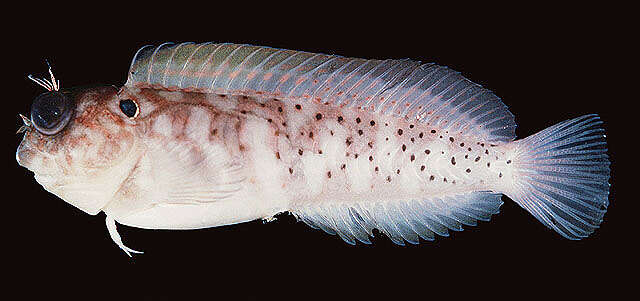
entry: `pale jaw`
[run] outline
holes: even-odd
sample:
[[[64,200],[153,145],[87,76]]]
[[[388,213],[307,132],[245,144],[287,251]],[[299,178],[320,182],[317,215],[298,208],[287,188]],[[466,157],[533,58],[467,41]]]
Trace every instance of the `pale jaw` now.
[[[33,172],[35,180],[47,191],[57,196],[77,208],[90,215],[96,215],[108,205],[136,165],[142,153],[140,148],[135,145],[128,154],[109,168],[92,170],[88,171],[82,166],[67,165],[59,164],[59,162],[69,163],[64,157],[64,152],[54,155],[42,152],[33,147],[26,136],[33,133],[27,133],[16,153],[16,161],[22,166]],[[106,220],[108,231],[114,242],[130,256],[130,252],[135,253],[141,253],[123,245],[119,234],[117,233],[113,217],[107,215]],[[68,154],[73,157],[78,154]]]

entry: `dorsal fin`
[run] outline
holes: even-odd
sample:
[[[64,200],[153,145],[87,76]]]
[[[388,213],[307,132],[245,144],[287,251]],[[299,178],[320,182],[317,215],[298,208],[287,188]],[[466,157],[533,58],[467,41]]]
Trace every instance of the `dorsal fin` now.
[[[143,47],[136,54],[131,65],[126,86],[145,87],[224,94],[235,93],[292,99],[299,98],[328,102],[338,105],[358,107],[427,123],[445,130],[476,136],[486,141],[512,141],[515,137],[515,124],[513,116],[499,98],[489,91],[463,77],[459,73],[445,67],[408,60],[370,60],[239,44],[183,43],[178,45],[166,43],[156,47]]]

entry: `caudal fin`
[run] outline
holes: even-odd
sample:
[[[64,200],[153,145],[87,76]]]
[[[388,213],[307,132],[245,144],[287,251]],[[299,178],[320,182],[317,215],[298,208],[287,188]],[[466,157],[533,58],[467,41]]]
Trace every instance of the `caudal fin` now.
[[[569,239],[577,240],[588,236],[598,228],[608,207],[610,163],[606,154],[607,148],[604,131],[601,127],[602,122],[596,114],[583,116],[562,122],[517,142],[517,150],[513,160],[516,174],[513,190],[506,194],[548,227]]]

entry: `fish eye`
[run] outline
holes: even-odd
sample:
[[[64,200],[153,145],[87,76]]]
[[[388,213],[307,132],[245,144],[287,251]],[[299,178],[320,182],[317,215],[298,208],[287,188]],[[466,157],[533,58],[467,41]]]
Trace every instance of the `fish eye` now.
[[[139,108],[136,102],[130,99],[126,99],[124,100],[120,100],[119,105],[120,110],[128,117],[131,118],[138,116],[139,112]]]
[[[34,99],[31,110],[31,121],[38,132],[47,135],[52,135],[61,131],[68,123],[73,113],[72,101],[61,93],[56,91],[52,91],[39,95]]]

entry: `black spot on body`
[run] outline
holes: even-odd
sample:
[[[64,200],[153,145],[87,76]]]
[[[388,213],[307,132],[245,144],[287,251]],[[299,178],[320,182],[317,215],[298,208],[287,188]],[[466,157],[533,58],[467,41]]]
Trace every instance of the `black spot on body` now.
[[[451,160],[451,164],[453,165],[457,164],[456,163],[455,157],[452,157]]]
[[[370,123],[371,126],[374,126],[375,125],[375,121],[373,120],[371,120]]]
[[[300,104],[296,104],[295,107],[297,110],[301,110],[301,105]]]
[[[397,133],[399,134],[397,135],[402,135],[403,134],[403,130],[402,129],[398,129]]]
[[[356,119],[356,123],[358,123],[358,125],[361,121],[361,120],[358,116]]]
[[[316,117],[317,120],[321,120],[322,118],[322,114],[321,113],[317,113],[315,117]]]

